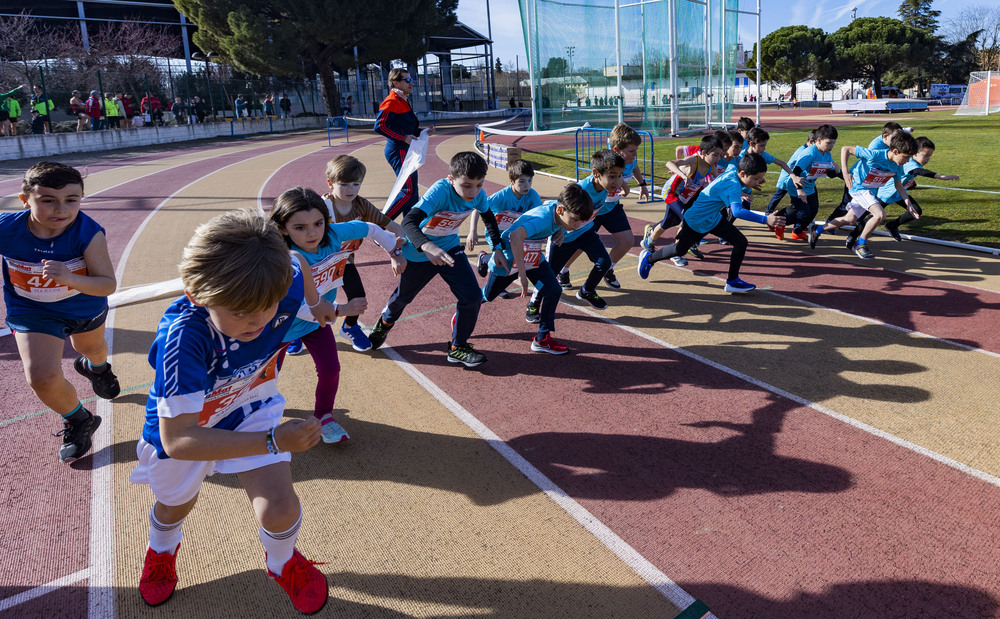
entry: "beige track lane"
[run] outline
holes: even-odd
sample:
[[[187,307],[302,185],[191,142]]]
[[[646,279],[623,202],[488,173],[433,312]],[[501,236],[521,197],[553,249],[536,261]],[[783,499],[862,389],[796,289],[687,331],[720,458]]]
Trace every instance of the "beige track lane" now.
[[[341,347],[342,376],[337,415],[354,437],[348,445],[320,446],[293,458],[293,475],[306,512],[299,547],[312,559],[325,562],[332,596],[326,612],[341,611],[346,616],[365,616],[672,617],[679,611],[541,492],[390,360]],[[178,563],[180,588],[162,611],[174,616],[201,616],[210,608],[248,617],[285,616],[292,612],[285,594],[265,576],[262,551],[248,502],[233,476],[216,476],[205,482],[199,504],[187,521]],[[116,401],[114,438],[117,606],[120,617],[147,614],[136,589],[145,547],[151,495],[147,487],[128,484],[127,477],[134,465],[134,443],[141,431],[146,385],[153,375],[144,358],[156,324],[169,298],[119,308],[116,323],[116,368],[125,387],[138,387]],[[124,284],[172,278],[180,251],[196,225],[220,211],[247,202],[274,167],[294,156],[288,151],[273,160],[262,158],[213,174],[178,194],[153,220],[135,245]],[[279,382],[289,401],[288,416],[310,415],[315,376],[310,357],[290,358]],[[370,160],[366,196],[389,167]],[[374,159],[375,149],[365,148],[364,159]]]

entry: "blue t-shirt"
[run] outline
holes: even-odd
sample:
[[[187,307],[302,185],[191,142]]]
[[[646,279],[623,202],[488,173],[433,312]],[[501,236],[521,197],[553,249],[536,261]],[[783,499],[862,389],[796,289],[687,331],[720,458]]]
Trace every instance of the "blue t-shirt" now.
[[[878,199],[887,204],[901,201],[902,197],[897,193],[894,182],[891,184],[887,183],[878,189],[877,194]],[[900,184],[904,185],[913,179],[918,175],[916,171],[924,167],[912,158],[902,166],[902,174],[900,178]]]
[[[351,255],[360,245],[360,241],[368,236],[369,230],[368,223],[361,221],[350,221],[341,223],[332,223],[328,226],[326,238],[329,243],[325,246],[321,245],[315,254],[308,252],[293,244],[292,250],[299,252],[310,266],[313,280],[320,295],[331,303],[335,301],[338,289],[343,284],[343,274]],[[303,305],[285,337],[286,342],[299,338],[317,329],[318,325],[313,318],[307,306]]]
[[[518,216],[542,204],[539,194],[533,189],[521,196],[517,196],[512,187],[508,186],[490,196],[487,201],[489,208],[496,216],[498,228],[502,232],[508,228]],[[492,250],[493,245],[491,240],[487,234],[486,239],[487,244]]]
[[[745,147],[740,153],[729,162],[726,168],[727,173],[731,169],[736,170],[743,157],[750,151]],[[765,151],[759,155],[764,159],[766,164],[769,165],[773,164],[775,159],[774,156]]]
[[[856,145],[854,154],[859,160],[851,169],[853,183],[850,192],[854,193],[862,191],[874,191],[888,183],[895,177],[901,176],[902,168],[888,159],[886,150],[871,150]]]
[[[85,213],[79,212],[74,222],[58,236],[45,239],[38,238],[27,228],[31,209],[23,209],[16,212],[0,214],[0,252],[3,256],[3,289],[7,315],[47,315],[69,320],[88,320],[96,317],[108,307],[107,297],[84,294],[67,286],[60,286],[42,275],[42,260],[63,261],[71,272],[83,275],[88,274],[84,253],[96,235],[105,230]]]
[[[420,228],[430,241],[447,252],[462,244],[457,233],[458,229],[473,210],[483,213],[489,209],[485,191],[480,190],[479,194],[471,201],[465,201],[457,192],[448,179],[444,178],[435,182],[413,208],[422,210],[427,216],[420,222]],[[403,254],[407,261],[420,262],[430,261],[428,257],[414,246],[409,239],[403,247]]]
[[[632,178],[633,174],[638,162],[638,158],[636,157],[630,162],[625,164],[623,171],[623,178],[627,180],[627,179]]]
[[[879,135],[871,141],[868,147],[869,150],[888,150],[889,146],[886,144],[881,135]]]
[[[834,164],[831,153],[824,153],[814,144],[794,154],[793,160],[789,165],[789,169],[800,168],[804,180],[803,191],[808,195],[816,193],[815,180],[821,176],[826,176],[827,171],[833,168]],[[797,189],[789,175],[783,174],[784,181],[780,177],[778,187],[792,194],[797,193]]]
[[[741,194],[745,186],[740,181],[736,170],[730,170],[721,175],[706,187],[684,214],[683,218],[686,225],[698,233],[706,234],[716,227],[722,219],[721,210],[727,207],[731,208],[736,217],[764,224],[766,218],[743,207]]]
[[[147,361],[155,369],[154,381],[148,396],[142,438],[154,446],[160,459],[169,457],[164,451],[160,437],[159,418],[199,413],[199,425],[233,431],[272,398],[280,396],[276,383],[277,359],[284,337],[303,301],[303,279],[297,260],[292,260],[294,278],[286,296],[279,302],[277,312],[259,336],[248,342],[242,342],[221,333],[210,321],[207,309],[182,296],[170,305],[159,323]]]
[[[609,208],[607,208],[606,201],[608,197],[607,189],[597,190],[594,184],[594,178],[592,174],[578,183],[587,193],[591,198],[594,204],[594,214],[591,219],[576,230],[566,233],[563,243],[573,242],[593,227],[593,219],[602,214],[611,210],[618,202],[617,195]]]
[[[521,228],[525,229],[526,234],[525,245],[525,262],[530,268],[535,268],[545,261],[544,254],[545,240],[562,228],[555,220],[555,212],[557,201],[551,200],[519,216],[501,235],[503,249],[508,265],[513,265],[513,254],[510,239],[511,233]],[[489,266],[492,271],[499,275],[507,275],[508,271],[497,266],[493,255],[490,260]],[[539,252],[538,254],[528,255],[533,252]]]
[[[789,169],[794,169],[796,158],[810,145],[804,144],[796,149],[796,150],[788,161],[788,165]],[[781,188],[784,181],[789,178],[789,174],[782,168],[775,186]]]

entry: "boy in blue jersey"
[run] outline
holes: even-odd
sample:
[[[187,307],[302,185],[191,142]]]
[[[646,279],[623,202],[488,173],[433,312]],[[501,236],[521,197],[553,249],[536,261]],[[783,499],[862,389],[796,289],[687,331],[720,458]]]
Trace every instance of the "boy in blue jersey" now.
[[[522,214],[541,205],[542,201],[538,193],[531,187],[535,173],[529,161],[518,160],[507,164],[509,185],[488,198],[488,204],[497,221],[498,228],[502,233]],[[478,212],[474,211],[470,218],[470,226],[466,241],[466,251],[473,252],[478,240]],[[477,263],[477,272],[482,277],[487,277],[488,265],[494,249],[488,236],[487,241],[490,251],[480,251]],[[501,293],[501,298],[507,298]]]
[[[935,149],[934,143],[927,137],[916,137],[917,152],[903,167],[903,175],[900,182],[907,191],[911,188],[911,182],[918,176],[948,181],[956,181],[961,179],[956,175],[942,175],[923,167],[930,161]],[[919,218],[922,213],[922,209],[914,198],[910,196],[913,212],[907,210],[896,219],[884,223],[885,227],[896,241],[902,241],[899,231],[899,226]],[[885,205],[895,203],[905,207],[905,203],[893,186],[887,184],[879,189],[877,195],[880,202]]]
[[[186,293],[168,308],[160,322],[148,357],[156,372],[147,403],[145,424],[137,448],[138,463],[129,480],[150,486],[156,500],[150,513],[149,541],[139,586],[143,600],[154,607],[167,601],[177,585],[176,554],[180,544],[182,524],[194,506],[204,478],[216,472],[237,474],[249,497],[258,521],[268,574],[288,593],[294,607],[302,613],[316,613],[327,601],[327,579],[294,548],[302,518],[301,506],[292,485],[289,453],[305,451],[320,441],[320,425],[317,419],[282,421],[285,400],[275,387],[282,341],[304,299],[303,276],[276,227],[252,211],[231,211],[200,225],[185,249],[179,269]]]
[[[780,187],[789,176],[783,169],[777,181],[775,190],[764,212],[768,214],[774,211],[788,192]],[[798,155],[814,143],[815,139],[816,130],[814,129],[809,132],[806,142],[801,146],[797,148],[788,162],[789,166],[793,166]]]
[[[625,123],[619,123],[612,130],[609,136],[608,146],[614,152],[622,156],[626,164],[623,173],[623,186],[622,191],[623,195],[629,195],[629,179],[636,179],[640,191],[640,200],[646,200],[650,199],[648,184],[638,164],[637,154],[639,148],[642,144],[642,138],[640,134]],[[615,251],[613,249],[611,254],[613,261],[615,258]],[[629,239],[628,247],[631,247],[631,239]]]
[[[617,206],[621,197],[619,192],[623,181],[622,174],[625,164],[623,158],[609,149],[602,149],[594,152],[591,158],[592,175],[578,183],[588,193],[593,203],[593,219],[565,236],[561,245],[550,244],[548,258],[554,271],[562,275],[563,268],[578,250],[582,250],[594,264],[589,276],[575,296],[579,299],[585,301],[596,309],[603,310],[608,304],[596,293],[596,287],[611,267],[611,259],[594,227],[594,222],[602,215],[610,212]],[[527,307],[526,319],[530,322],[537,322],[540,305],[537,290]],[[570,288],[567,270],[565,282],[559,279],[562,288]]]
[[[743,139],[741,142],[741,150],[746,150],[749,146],[751,141],[749,136],[749,132],[756,127],[755,121],[748,117],[739,117],[737,125],[737,132],[741,135]]]
[[[468,340],[474,330],[482,300],[482,296],[474,273],[465,255],[457,233],[460,226],[473,211],[479,212],[485,224],[497,264],[506,269],[507,264],[502,252],[496,218],[489,207],[483,187],[487,170],[487,162],[475,152],[459,152],[451,159],[449,176],[436,182],[405,217],[402,226],[408,241],[402,248],[407,265],[394,292],[369,335],[373,350],[377,349],[384,343],[389,331],[402,315],[406,307],[434,277],[440,275],[457,299],[457,309],[453,322],[452,334],[448,349],[448,362],[474,367],[486,362],[486,356],[475,350]]]
[[[823,124],[815,130],[815,142],[797,154],[791,164],[794,175],[801,176],[804,180],[801,186],[796,186],[792,175],[783,176],[784,180],[779,179],[780,187],[790,194],[791,204],[778,212],[786,219],[786,225],[795,225],[790,238],[794,240],[806,241],[808,228],[818,213],[819,204],[815,182],[817,178],[838,172],[831,155],[838,136],[838,130],[830,124]],[[784,226],[775,230],[776,236],[783,241]]]
[[[853,155],[859,159],[858,163],[844,174],[845,185],[850,187],[851,201],[848,205],[846,215],[830,220],[824,226],[814,223],[810,226],[809,239],[810,247],[814,247],[819,235],[826,231],[848,225],[855,225],[867,211],[871,216],[852,249],[861,259],[874,259],[874,254],[867,245],[868,237],[884,219],[884,210],[874,192],[891,181],[911,213],[918,216],[907,193],[900,181],[903,174],[902,167],[917,151],[917,144],[913,137],[901,130],[892,135],[888,150],[870,150],[860,146],[841,148],[841,168],[847,170],[848,156]]]
[[[666,246],[654,252],[643,250],[639,256],[638,272],[641,279],[647,279],[654,263],[678,255],[682,255],[709,233],[727,241],[733,246],[725,290],[732,293],[742,293],[752,291],[756,286],[740,279],[739,272],[748,244],[746,237],[722,214],[727,207],[739,218],[771,226],[784,225],[784,218],[774,213],[764,216],[744,208],[742,194],[743,188],[758,189],[763,185],[767,167],[763,157],[754,153],[748,153],[742,159],[737,169],[728,171],[714,181],[700,193],[694,204],[684,214],[684,225],[678,233],[674,245]]]
[[[28,384],[42,403],[62,417],[60,460],[70,464],[91,449],[92,437],[102,420],[84,408],[73,385],[64,378],[61,364],[66,338],[80,355],[74,362],[75,370],[90,380],[95,394],[104,399],[112,399],[120,393],[119,383],[108,362],[104,323],[108,312],[108,296],[116,289],[116,280],[103,228],[79,209],[84,192],[82,175],[75,169],[60,163],[40,162],[26,170],[19,196],[24,208],[16,212],[0,214],[0,251],[3,255],[3,287],[7,323],[14,335]]]
[[[495,260],[490,260],[488,278],[482,290],[484,301],[492,301],[516,279],[520,279],[522,298],[528,297],[529,281],[534,284],[540,295],[539,328],[531,344],[531,351],[560,355],[568,352],[568,348],[554,339],[551,334],[554,329],[555,310],[562,292],[551,267],[544,257],[544,248],[546,240],[551,238],[556,245],[566,232],[574,231],[593,217],[593,202],[585,190],[575,183],[566,186],[555,201],[550,201],[521,215],[501,235],[504,255],[515,274],[498,265]]]
[[[890,121],[884,124],[881,134],[872,139],[867,148],[872,151],[888,150],[892,136],[897,132],[904,131],[909,134],[912,129],[911,127],[904,128],[896,122]],[[827,218],[828,221],[846,214],[848,205],[852,199],[849,187],[845,187],[841,202]],[[849,240],[849,248],[854,244]]]

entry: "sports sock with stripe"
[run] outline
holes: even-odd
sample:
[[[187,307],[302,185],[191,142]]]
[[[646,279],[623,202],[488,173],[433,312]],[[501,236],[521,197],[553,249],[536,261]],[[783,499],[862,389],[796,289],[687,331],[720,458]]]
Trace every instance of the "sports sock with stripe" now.
[[[183,519],[175,523],[167,524],[162,523],[155,517],[154,512],[155,506],[150,512],[149,548],[158,553],[170,552],[173,555],[176,551],[177,547],[181,540]]]
[[[274,574],[280,576],[284,566],[291,558],[294,550],[302,520],[301,506],[300,514],[293,526],[284,532],[270,532],[261,527],[259,531],[260,540],[267,553],[266,567]]]

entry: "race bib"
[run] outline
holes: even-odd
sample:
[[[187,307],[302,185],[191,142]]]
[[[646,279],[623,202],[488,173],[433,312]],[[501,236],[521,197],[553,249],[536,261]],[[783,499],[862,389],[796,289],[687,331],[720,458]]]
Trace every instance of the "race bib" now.
[[[814,180],[822,176],[826,176],[828,171],[834,168],[834,164],[831,162],[815,162],[810,165],[807,176],[808,180]]]
[[[704,177],[690,186],[684,185],[678,193],[678,199],[682,202],[691,202],[701,191],[705,187],[710,183],[712,179],[710,175]]]
[[[213,426],[232,413],[235,409],[263,398],[267,395],[258,394],[258,388],[267,383],[276,379],[279,351],[272,355],[269,359],[250,375],[239,377],[233,377],[215,386],[212,391],[205,398],[203,408],[199,415],[199,426]]]
[[[471,215],[472,210],[458,212],[448,211],[440,211],[434,214],[428,222],[421,229],[425,235],[442,236],[446,236],[455,233],[465,219]]]
[[[43,264],[19,261],[9,258],[5,258],[11,284],[18,296],[35,301],[47,303],[58,302],[81,293],[68,286],[60,285],[43,275]],[[85,260],[81,257],[63,262],[74,275],[88,275]]]
[[[534,269],[540,266],[543,256],[547,239],[541,239],[537,240],[525,240],[523,244],[524,250],[524,266],[526,271]]]
[[[507,210],[497,213],[495,216],[498,227],[501,232],[509,229],[512,224],[521,214],[520,212]]]
[[[343,250],[329,255],[311,266],[311,275],[318,292],[321,297],[327,293],[341,286],[343,282],[343,275],[352,251],[351,249]],[[296,315],[297,318],[311,322],[316,321],[304,300]],[[343,245],[350,245],[346,241]]]
[[[872,168],[868,173],[861,184],[864,188],[874,189],[882,187],[895,176],[892,172]]]
[[[341,247],[341,251],[353,252],[360,248],[361,244],[362,246],[363,239],[353,239],[351,240],[342,242]]]

